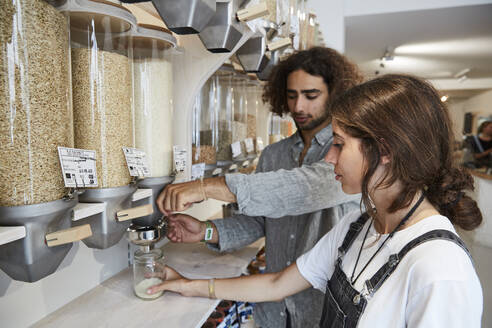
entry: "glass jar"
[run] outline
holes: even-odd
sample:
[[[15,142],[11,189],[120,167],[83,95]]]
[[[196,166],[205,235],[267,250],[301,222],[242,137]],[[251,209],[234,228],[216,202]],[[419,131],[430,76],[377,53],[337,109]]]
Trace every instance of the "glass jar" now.
[[[281,130],[282,123],[282,118],[277,115],[273,114],[270,116],[269,137],[269,144],[272,144],[279,141],[283,139],[283,136]]]
[[[216,100],[216,80],[213,76],[205,83],[195,100],[195,104],[193,114],[192,156],[192,164],[204,163],[207,165],[216,165],[217,161],[217,144],[216,140],[217,132],[217,114],[215,102]]]
[[[232,152],[231,148],[232,140],[232,128],[233,112],[232,89],[232,76],[230,75],[220,76],[222,75],[216,75],[217,87],[216,91],[217,107],[219,120],[218,124],[217,157],[217,163],[220,167],[219,162],[232,162]]]
[[[89,1],[78,7],[69,7],[71,48],[74,120],[75,148],[96,150],[96,165],[99,188],[110,188],[128,185],[131,180],[122,147],[134,147],[133,121],[133,84],[132,67],[133,63],[130,30],[135,20],[134,16],[122,6],[106,2],[102,3]]]
[[[233,159],[237,161],[244,161],[246,158],[246,148],[244,142],[247,136],[247,116],[246,83],[247,75],[239,75],[234,78],[232,87],[233,99],[233,113],[234,111],[232,126],[232,143],[240,144],[237,152],[233,150]]]
[[[36,204],[62,199],[66,194],[58,154],[57,146],[73,147],[73,125],[71,91],[69,33],[67,17],[45,1],[41,0],[20,0],[16,1],[2,1],[0,8],[0,101],[0,206],[12,206]]]
[[[134,252],[133,271],[133,283],[135,296],[145,300],[152,300],[160,297],[163,293],[162,291],[152,294],[147,294],[147,289],[152,286],[157,285],[165,281],[166,276],[165,273],[165,263],[161,249],[153,249],[149,251],[139,249]]]
[[[173,127],[172,123],[173,107],[173,74],[172,53],[176,40],[168,30],[159,27],[148,25],[139,25],[137,31],[133,35],[133,50],[135,105],[135,141],[136,147],[146,152],[150,168],[151,177],[157,177],[170,176],[173,170],[173,140],[172,135]]]

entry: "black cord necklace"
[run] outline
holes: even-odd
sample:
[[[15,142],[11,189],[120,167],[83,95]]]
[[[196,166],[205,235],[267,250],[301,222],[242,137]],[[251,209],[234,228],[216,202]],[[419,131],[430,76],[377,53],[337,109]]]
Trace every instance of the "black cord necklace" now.
[[[360,257],[363,248],[369,231],[374,219],[372,219],[367,229],[360,249],[357,257],[351,277],[351,284],[354,285],[355,283],[370,263],[382,248],[387,241],[392,238],[396,231],[402,226],[406,223],[406,222],[413,214],[425,198],[425,196],[423,192],[418,200],[415,204],[400,222],[386,238],[376,251],[371,257],[359,273],[355,279],[354,278],[355,273]]]

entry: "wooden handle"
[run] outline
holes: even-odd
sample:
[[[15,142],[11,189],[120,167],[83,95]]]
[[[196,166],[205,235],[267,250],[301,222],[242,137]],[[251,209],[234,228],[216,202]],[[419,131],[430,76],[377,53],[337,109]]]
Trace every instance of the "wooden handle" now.
[[[257,18],[263,17],[269,15],[269,11],[265,2],[258,3],[260,4],[249,6],[250,7],[244,9],[237,12],[236,15],[238,21],[245,22],[253,20]]]
[[[292,44],[290,38],[283,38],[276,41],[272,42],[267,45],[267,49],[270,51],[273,51],[283,47],[289,46]]]
[[[121,222],[122,221],[130,220],[136,218],[153,214],[153,208],[152,204],[148,204],[144,205],[133,208],[126,210],[120,211],[116,213],[117,220]]]
[[[74,242],[79,241],[85,238],[92,236],[91,228],[89,224],[78,226],[63,230],[47,234],[45,237],[47,245],[50,247],[61,245]]]

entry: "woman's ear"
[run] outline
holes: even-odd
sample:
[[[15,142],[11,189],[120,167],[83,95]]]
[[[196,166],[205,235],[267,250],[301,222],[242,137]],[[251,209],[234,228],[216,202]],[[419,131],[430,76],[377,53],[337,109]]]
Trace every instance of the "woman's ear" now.
[[[384,138],[381,138],[380,140],[379,147],[379,151],[381,156],[380,161],[380,163],[384,165],[389,163],[390,161],[390,156],[389,147]]]

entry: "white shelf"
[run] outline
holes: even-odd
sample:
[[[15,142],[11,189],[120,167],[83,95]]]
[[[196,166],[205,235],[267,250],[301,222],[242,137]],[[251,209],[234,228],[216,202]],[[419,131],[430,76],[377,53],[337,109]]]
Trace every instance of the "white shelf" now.
[[[152,197],[152,189],[137,189],[137,190],[132,196],[132,201],[135,202],[139,200],[147,198]]]
[[[0,245],[6,244],[11,242],[17,240],[24,238],[26,235],[26,230],[24,226],[16,226],[12,227],[0,227]]]
[[[106,203],[79,203],[74,207],[73,211],[73,214],[72,221],[77,221],[88,217],[97,214],[104,212],[106,209]]]

